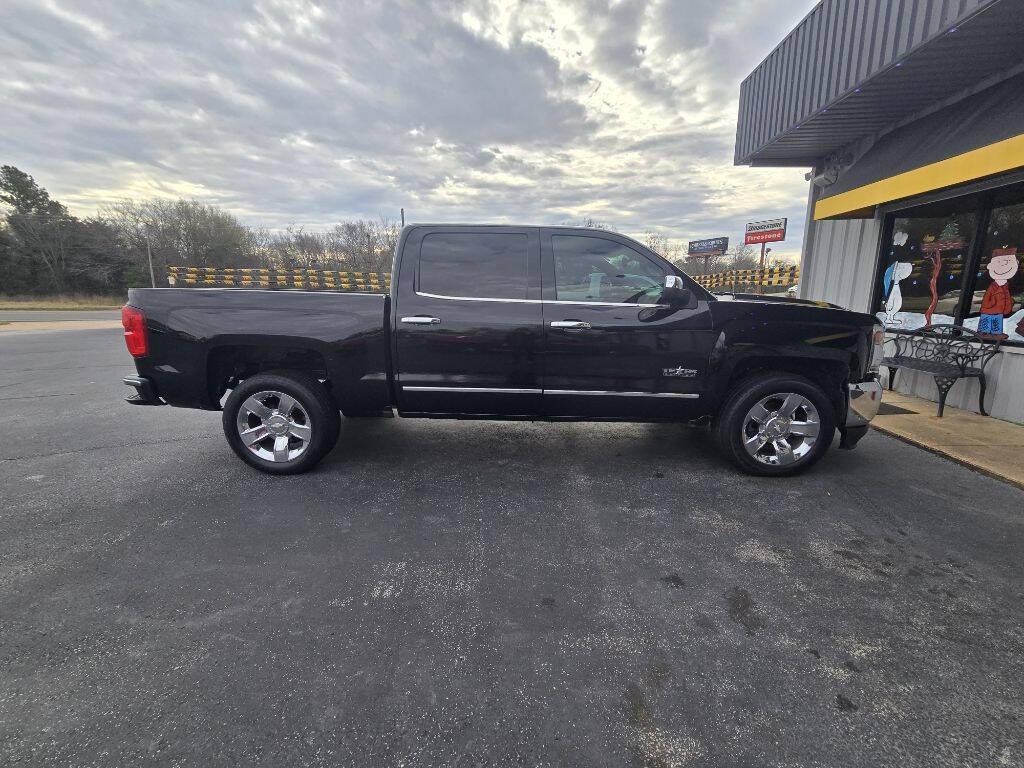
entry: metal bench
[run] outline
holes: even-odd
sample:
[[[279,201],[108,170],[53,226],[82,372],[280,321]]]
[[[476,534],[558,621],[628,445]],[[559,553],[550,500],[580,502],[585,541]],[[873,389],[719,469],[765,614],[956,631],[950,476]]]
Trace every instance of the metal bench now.
[[[892,343],[895,349],[893,354],[884,358],[880,363],[889,369],[889,390],[893,389],[897,372],[900,367],[932,375],[939,391],[938,416],[942,418],[946,397],[956,380],[964,378],[978,378],[980,383],[979,410],[984,415],[988,415],[984,405],[986,386],[985,367],[998,351],[1002,341],[982,336],[971,330],[957,325],[934,325],[910,333],[893,335],[886,343]]]

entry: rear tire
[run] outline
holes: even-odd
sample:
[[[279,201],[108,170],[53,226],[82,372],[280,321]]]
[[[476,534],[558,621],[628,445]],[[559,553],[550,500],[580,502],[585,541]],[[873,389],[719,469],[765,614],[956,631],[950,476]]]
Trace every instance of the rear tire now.
[[[295,474],[307,471],[316,465],[336,444],[340,427],[340,418],[337,407],[325,386],[313,377],[300,372],[282,371],[261,373],[243,381],[229,396],[224,407],[222,422],[226,438],[233,451],[250,466],[269,474]]]
[[[797,474],[809,468],[821,458],[831,445],[835,431],[834,407],[827,396],[818,385],[798,375],[785,373],[771,373],[742,381],[731,393],[719,414],[714,427],[715,439],[722,453],[745,473],[762,476],[784,476]]]

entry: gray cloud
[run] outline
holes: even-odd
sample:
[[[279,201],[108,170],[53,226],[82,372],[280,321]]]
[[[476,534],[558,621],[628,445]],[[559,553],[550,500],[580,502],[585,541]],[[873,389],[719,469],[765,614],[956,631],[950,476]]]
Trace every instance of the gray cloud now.
[[[781,214],[796,219],[789,249],[796,249],[805,194],[801,171],[743,170],[730,166],[738,81],[814,3],[777,0],[667,2],[588,0],[533,2],[482,0],[317,3],[305,0],[262,0],[249,5],[223,0],[168,4],[87,0],[8,0],[0,6],[0,96],[4,117],[0,138],[0,161],[20,165],[73,207],[86,213],[119,196],[183,195],[225,205],[253,224],[325,226],[342,217],[392,215],[403,205],[412,219],[552,222],[592,216],[634,233],[650,226],[678,239],[723,233],[736,237],[744,218]]]

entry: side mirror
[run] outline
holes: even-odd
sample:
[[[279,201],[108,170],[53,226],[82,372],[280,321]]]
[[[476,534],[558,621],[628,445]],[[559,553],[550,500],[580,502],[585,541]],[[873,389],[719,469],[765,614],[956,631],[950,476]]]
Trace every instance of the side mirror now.
[[[684,285],[682,278],[676,275],[668,275],[665,277],[664,288],[661,295],[661,303],[673,307],[687,307],[690,303],[692,294]]]

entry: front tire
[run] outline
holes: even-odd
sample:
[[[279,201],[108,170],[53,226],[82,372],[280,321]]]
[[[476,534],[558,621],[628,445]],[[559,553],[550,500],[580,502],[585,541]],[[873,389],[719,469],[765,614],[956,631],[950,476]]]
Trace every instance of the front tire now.
[[[231,448],[243,461],[261,471],[271,474],[295,474],[307,471],[317,464],[336,444],[341,421],[337,408],[325,386],[312,377],[302,373],[289,371],[260,373],[243,381],[229,396],[224,407],[222,422],[226,438]]]
[[[807,469],[819,460],[830,447],[835,431],[835,418],[833,404],[817,384],[794,374],[778,373],[746,380],[736,387],[724,405],[715,426],[715,437],[720,449],[738,468],[749,474],[763,476],[783,476],[796,474]]]

